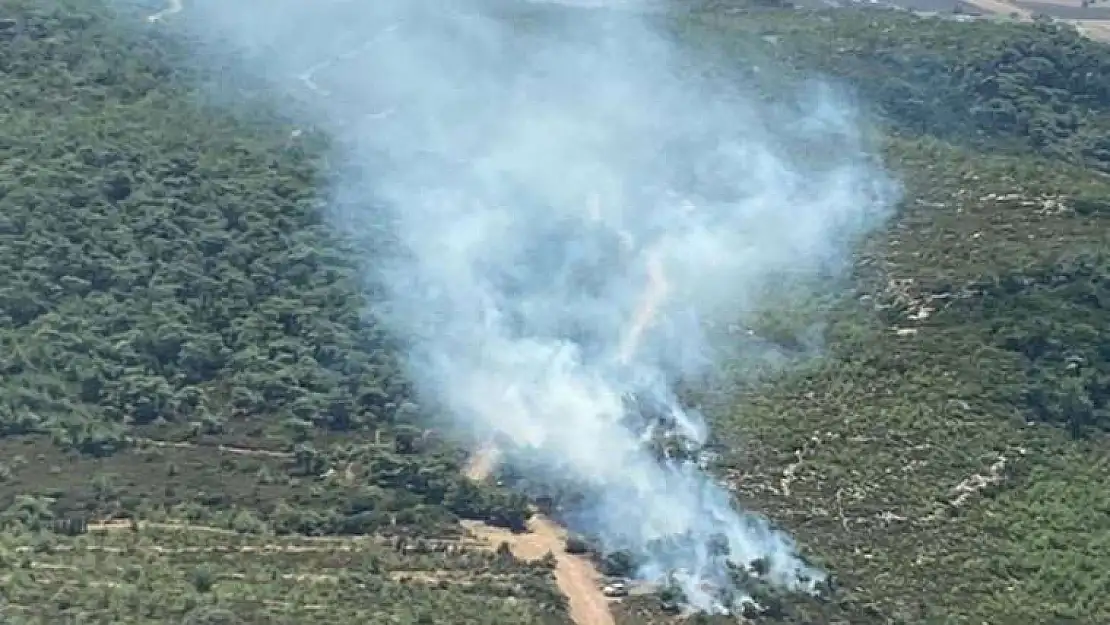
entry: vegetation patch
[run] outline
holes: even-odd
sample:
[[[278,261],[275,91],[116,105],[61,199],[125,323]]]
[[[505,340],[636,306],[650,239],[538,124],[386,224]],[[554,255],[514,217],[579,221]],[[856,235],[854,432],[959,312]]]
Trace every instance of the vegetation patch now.
[[[206,76],[189,63],[178,40],[122,3],[10,0],[0,10],[0,424],[0,614],[5,622],[366,623],[568,623],[550,559],[527,561],[473,543],[459,519],[522,528],[530,503],[496,485],[474,485],[461,474],[462,454],[439,436],[399,370],[393,344],[366,314],[355,249],[326,228],[319,203],[326,141],[252,98],[217,107],[200,96]],[[813,69],[843,80],[881,124],[876,141],[906,188],[897,216],[859,249],[845,297],[816,304],[824,320],[820,357],[750,385],[689,389],[714,423],[717,471],[745,507],[764,513],[797,536],[805,553],[834,576],[835,591],[823,598],[780,597],[750,580],[767,608],[752,617],[764,623],[1110,623],[1109,466],[1105,450],[1110,386],[1109,178],[1110,49],[1056,26],[957,22],[862,10],[807,12],[732,3],[662,16],[670,32],[767,96]],[[611,608],[618,623],[670,623],[682,617],[664,591],[614,598]],[[753,330],[784,344],[814,317],[808,309],[775,316]],[[622,573],[628,563],[610,553],[609,572]],[[694,616],[690,622],[730,622],[722,617]]]

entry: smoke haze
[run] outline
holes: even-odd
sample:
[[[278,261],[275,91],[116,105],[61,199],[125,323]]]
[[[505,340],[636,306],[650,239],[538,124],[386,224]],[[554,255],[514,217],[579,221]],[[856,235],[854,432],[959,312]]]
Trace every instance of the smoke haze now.
[[[408,346],[409,374],[429,402],[443,407],[478,440],[493,438],[509,450],[505,459],[534,480],[570,484],[588,496],[565,516],[575,528],[597,536],[606,549],[628,549],[642,558],[640,576],[657,579],[673,573],[695,608],[725,610],[729,563],[766,558],[772,580],[795,588],[821,576],[798,557],[792,539],[734,508],[726,491],[684,454],[661,458],[644,443],[665,433],[693,450],[708,437],[704,419],[680,405],[672,390],[676,381],[705,372],[718,353],[705,329],[744,321],[741,311],[758,310],[760,294],[786,279],[814,277],[838,269],[859,236],[881,221],[896,192],[867,149],[852,105],[832,88],[818,82],[799,89],[795,102],[770,109],[743,84],[713,78],[635,11],[550,10],[551,19],[506,19],[507,2],[391,0],[364,1],[209,0],[187,5],[182,17],[212,42],[231,42],[250,70],[304,98],[318,124],[340,139],[334,157],[344,164],[334,192],[334,225],[356,235],[372,228],[387,228],[399,251],[387,262],[375,261],[387,294],[377,313]]]

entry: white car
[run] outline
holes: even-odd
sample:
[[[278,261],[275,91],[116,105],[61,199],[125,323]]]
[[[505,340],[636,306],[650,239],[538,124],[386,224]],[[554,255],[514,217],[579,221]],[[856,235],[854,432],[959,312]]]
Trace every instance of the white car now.
[[[628,595],[628,589],[625,583],[617,582],[604,586],[602,589],[603,594],[607,597],[623,597]]]

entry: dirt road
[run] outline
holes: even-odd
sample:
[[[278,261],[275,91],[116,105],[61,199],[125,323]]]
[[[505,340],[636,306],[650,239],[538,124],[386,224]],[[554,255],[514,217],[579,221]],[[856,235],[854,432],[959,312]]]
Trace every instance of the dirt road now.
[[[476,522],[465,522],[464,526],[472,535],[493,547],[507,543],[515,557],[528,561],[541,559],[549,552],[556,558],[555,575],[557,586],[567,599],[571,619],[578,625],[615,625],[615,621],[609,609],[609,602],[600,589],[601,576],[588,559],[565,552],[566,532],[555,522],[539,514],[534,514],[527,524],[527,532],[517,533]],[[465,471],[469,479],[479,481],[486,478],[497,464],[497,450],[488,446],[473,456]]]
[[[538,514],[529,519],[527,532],[516,534],[508,530],[474,522],[464,523],[470,534],[494,547],[506,542],[515,557],[527,561],[539,560],[549,552],[555,557],[556,563],[554,574],[558,588],[567,598],[570,616],[576,625],[616,625],[609,608],[609,601],[601,591],[601,576],[590,561],[582,557],[564,553],[566,531],[549,519]]]
[[[278,459],[294,459],[296,454],[289,452],[261,449],[254,449],[222,444],[216,445],[203,445],[185,441],[167,441],[144,438],[131,438],[130,442],[137,447],[153,447],[183,449],[209,449],[230,454],[244,456],[264,457]]]
[[[1028,21],[1032,19],[1032,14],[1028,11],[1020,7],[1005,0],[967,0],[972,4],[986,13],[1001,15],[1016,15],[1021,21]]]

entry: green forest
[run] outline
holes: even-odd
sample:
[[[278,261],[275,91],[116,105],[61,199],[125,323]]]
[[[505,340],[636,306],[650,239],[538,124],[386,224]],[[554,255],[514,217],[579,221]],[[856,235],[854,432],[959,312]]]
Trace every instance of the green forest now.
[[[148,24],[141,9],[104,0],[1,0],[0,5],[0,453],[0,621],[7,623],[335,623],[485,625],[572,623],[549,558],[527,562],[468,537],[464,522],[520,530],[531,514],[529,500],[498,485],[474,485],[461,474],[466,451],[438,434],[400,367],[396,346],[368,313],[359,248],[328,229],[323,211],[328,142],[253,93],[236,100],[204,97],[211,77],[193,61],[171,22]],[[884,160],[906,188],[895,217],[856,251],[849,289],[829,305],[822,354],[756,385],[700,389],[721,453],[713,467],[746,508],[763,513],[797,537],[807,557],[834,574],[830,596],[800,597],[758,591],[768,609],[750,617],[758,623],[1096,624],[1110,621],[1110,313],[1110,48],[1053,23],[962,22],[859,8],[811,12],[777,6],[703,1],[654,18],[686,46],[770,94],[816,72],[850,87],[880,130]],[[645,593],[611,603],[618,624],[728,623],[736,618],[676,615],[667,597]],[[767,332],[789,332],[790,314],[767,319]],[[752,74],[753,59],[785,70]]]

